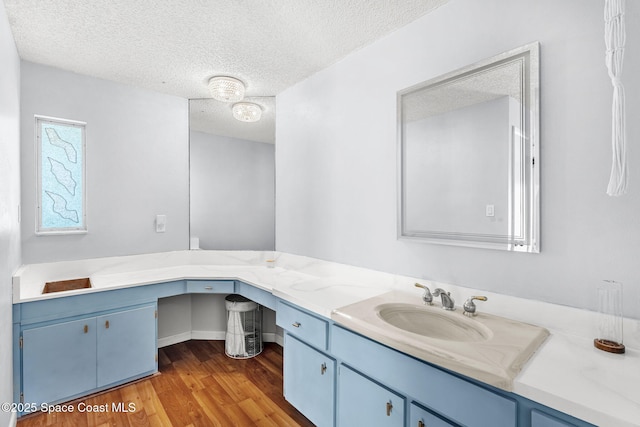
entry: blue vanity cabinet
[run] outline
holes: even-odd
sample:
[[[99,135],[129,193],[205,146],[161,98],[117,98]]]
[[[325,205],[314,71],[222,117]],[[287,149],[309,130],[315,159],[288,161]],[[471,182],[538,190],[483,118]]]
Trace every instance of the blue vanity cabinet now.
[[[504,396],[490,389],[481,386],[400,352],[334,324],[331,329],[331,352],[336,359],[355,368],[360,372],[374,380],[433,411],[454,425],[458,424],[472,426],[511,427],[517,425],[518,408],[516,399]],[[339,398],[338,413],[343,399]],[[338,391],[340,397],[342,392],[339,386]],[[342,367],[338,375],[342,376]]]
[[[96,317],[97,341],[97,387],[102,387],[148,372],[153,372],[157,370],[156,344],[156,310],[155,303],[141,307],[100,316]]]
[[[403,427],[405,416],[405,399],[400,395],[366,377],[345,365],[339,365],[338,382],[337,427],[363,426],[392,427]]]
[[[79,318],[51,321],[44,324],[29,324],[22,327],[22,357],[21,370],[23,402],[31,404],[53,403],[63,401],[146,375],[157,371],[156,340],[157,342],[156,302],[153,303],[83,316]]]
[[[284,394],[286,399],[317,426],[333,426],[335,410],[335,389],[336,361],[327,354],[329,321],[300,308],[277,299],[276,306],[276,324],[284,329],[284,358],[283,362]]]
[[[283,387],[285,399],[288,401],[318,427],[330,427],[334,425],[335,373],[336,364],[334,359],[302,342],[289,334],[285,334],[284,357],[283,363],[284,379]]]
[[[96,388],[96,321],[94,317],[27,329],[22,332],[23,340],[23,397],[25,403],[36,404],[55,402],[71,396]]]

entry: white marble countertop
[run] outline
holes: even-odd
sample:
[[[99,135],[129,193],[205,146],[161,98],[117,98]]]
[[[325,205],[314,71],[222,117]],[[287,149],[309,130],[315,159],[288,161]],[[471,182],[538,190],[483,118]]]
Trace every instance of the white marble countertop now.
[[[612,355],[595,349],[592,344],[592,334],[596,329],[596,315],[592,312],[452,285],[421,280],[284,253],[251,251],[178,251],[173,252],[27,265],[20,268],[13,279],[13,303],[19,303],[184,279],[237,279],[271,292],[276,296],[330,319],[333,311],[392,290],[413,291],[420,302],[421,290],[413,287],[414,282],[446,289],[459,304],[471,295],[488,295],[489,301],[477,304],[480,311],[544,327],[552,333],[513,381],[513,392],[540,403],[602,427],[623,427],[640,426],[640,321],[625,318],[625,344],[628,351],[623,355]],[[82,278],[90,277],[93,288],[48,294],[41,294],[44,282]],[[266,268],[266,259],[276,259],[275,268]]]

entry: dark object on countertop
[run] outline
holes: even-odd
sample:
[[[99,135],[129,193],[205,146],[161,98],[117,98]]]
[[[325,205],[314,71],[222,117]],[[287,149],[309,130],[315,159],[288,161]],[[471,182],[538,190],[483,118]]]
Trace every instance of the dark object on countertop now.
[[[617,343],[613,341],[602,339],[594,339],[594,346],[599,349],[610,353],[621,354],[625,353],[625,347],[623,344]]]
[[[50,282],[46,282],[44,288],[42,292],[43,294],[57,292],[89,288],[93,287],[92,286],[89,278],[82,278],[80,279],[76,279],[60,281]]]

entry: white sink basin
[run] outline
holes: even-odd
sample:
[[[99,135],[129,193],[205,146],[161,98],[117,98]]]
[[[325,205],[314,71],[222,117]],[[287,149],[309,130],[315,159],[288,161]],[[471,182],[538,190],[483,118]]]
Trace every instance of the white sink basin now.
[[[512,390],[513,380],[525,364],[549,334],[545,328],[481,312],[475,317],[465,316],[461,307],[454,311],[443,310],[439,304],[428,306],[422,304],[420,294],[401,291],[393,291],[333,310],[331,317],[336,323],[414,357],[467,376],[508,391]]]
[[[402,303],[388,303],[379,305],[375,309],[382,320],[394,327],[413,333],[436,339],[449,341],[468,342],[484,341],[492,337],[491,330],[482,324],[460,315],[459,313],[445,311],[440,308]]]

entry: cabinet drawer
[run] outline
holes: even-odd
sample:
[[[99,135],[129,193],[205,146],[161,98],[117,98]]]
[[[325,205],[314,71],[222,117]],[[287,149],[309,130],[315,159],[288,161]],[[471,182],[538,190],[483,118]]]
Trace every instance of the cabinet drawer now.
[[[186,287],[187,293],[199,293],[230,294],[234,293],[234,281],[219,281],[197,280],[188,280],[186,283]]]
[[[276,310],[276,297],[271,293],[267,291],[245,283],[237,281],[236,286],[235,293],[243,296],[259,304],[272,310]]]
[[[456,425],[445,420],[439,417],[428,410],[415,403],[412,403],[410,409],[410,416],[409,427],[457,427]]]
[[[331,336],[331,346],[333,355],[346,363],[357,366],[359,370],[384,384],[397,390],[401,390],[419,402],[457,423],[470,426],[513,427],[517,421],[517,406],[515,401],[501,396],[493,392],[398,351],[392,349],[340,327],[333,325]]]
[[[327,346],[328,325],[328,321],[324,320],[278,300],[276,314],[276,324],[291,334],[319,349],[326,350]]]

